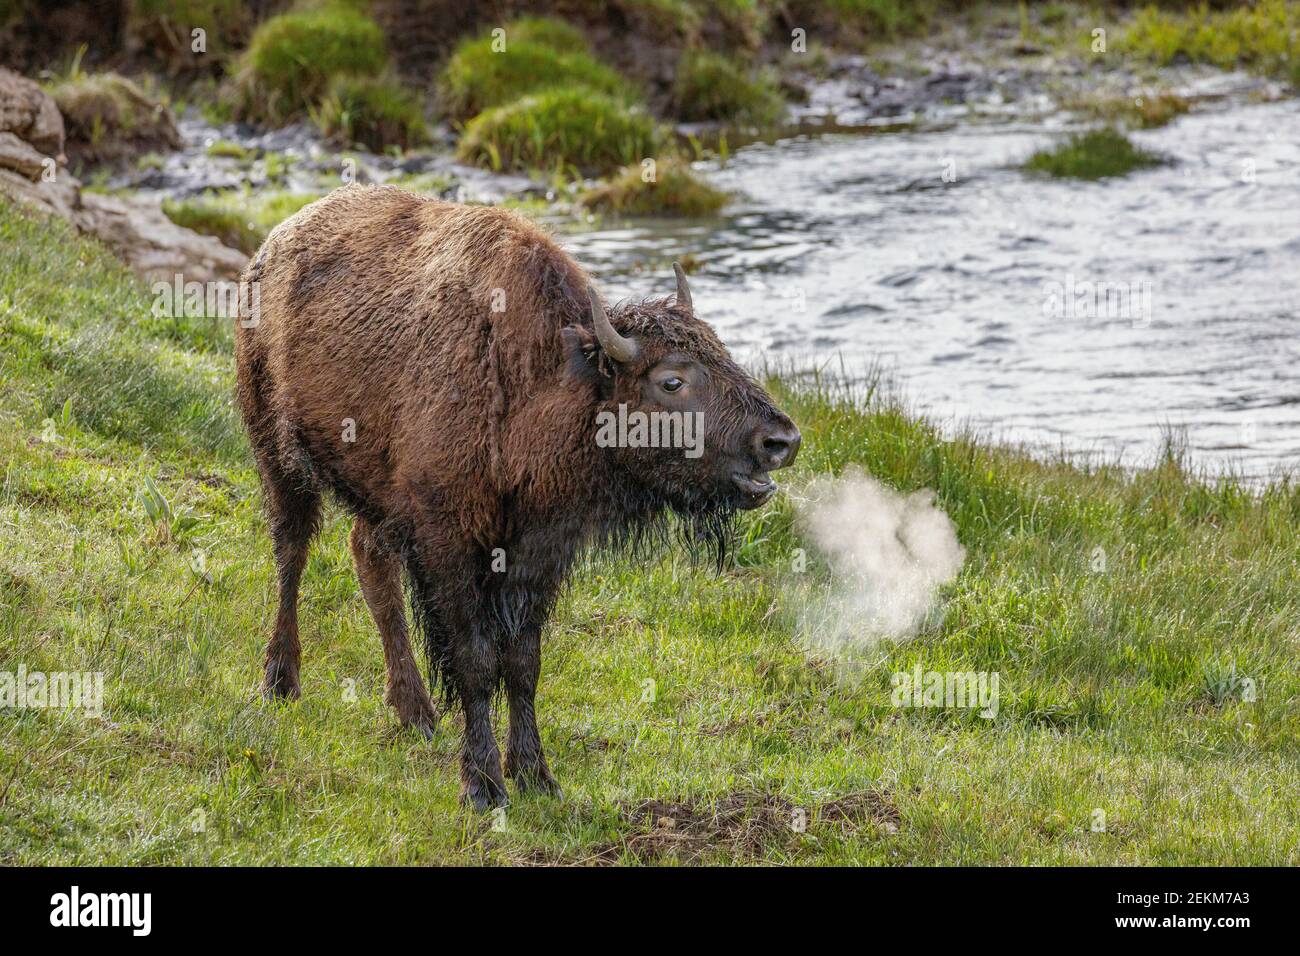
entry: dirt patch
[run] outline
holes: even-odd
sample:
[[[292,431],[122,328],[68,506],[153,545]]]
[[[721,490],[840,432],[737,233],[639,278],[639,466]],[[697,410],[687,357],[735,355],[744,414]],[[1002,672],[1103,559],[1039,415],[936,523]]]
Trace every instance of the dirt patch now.
[[[669,801],[652,799],[620,805],[619,814],[626,833],[621,839],[566,853],[536,849],[517,862],[535,865],[613,865],[630,860],[646,864],[707,863],[712,858],[734,862],[760,859],[769,848],[793,847],[806,835],[852,834],[867,829],[896,833],[902,820],[898,810],[885,792],[864,789],[824,803],[796,803],[778,794],[751,792],[732,793],[714,801]]]

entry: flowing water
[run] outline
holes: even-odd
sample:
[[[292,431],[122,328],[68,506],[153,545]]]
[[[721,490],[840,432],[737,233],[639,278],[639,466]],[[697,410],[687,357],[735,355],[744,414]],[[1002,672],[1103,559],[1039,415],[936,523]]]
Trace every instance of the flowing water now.
[[[682,222],[625,221],[607,229],[569,234],[565,244],[598,275],[609,298],[670,292],[669,259],[689,254],[700,264],[691,284],[698,313],[712,322],[739,358],[755,363],[844,366],[852,373],[876,366],[895,374],[911,403],[947,421],[968,421],[999,438],[1043,451],[1099,454],[1134,465],[1150,461],[1170,426],[1183,430],[1194,463],[1259,479],[1296,467],[1300,450],[1300,101],[1210,103],[1164,128],[1133,134],[1138,144],[1169,156],[1171,164],[1097,182],[1052,180],[1022,173],[1016,164],[1060,135],[1062,118],[968,123],[924,131],[808,136],[744,147],[711,171],[711,180],[741,197],[717,219]]]

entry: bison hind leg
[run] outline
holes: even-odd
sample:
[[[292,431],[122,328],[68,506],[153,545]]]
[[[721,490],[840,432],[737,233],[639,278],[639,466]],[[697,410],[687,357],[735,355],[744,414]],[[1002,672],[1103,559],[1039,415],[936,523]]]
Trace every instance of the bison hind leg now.
[[[403,725],[432,738],[438,719],[438,712],[431,700],[412,652],[405,613],[400,561],[397,555],[385,548],[374,528],[366,519],[357,516],[353,526],[350,543],[363,595],[381,636],[387,671],[386,702],[394,708]]]
[[[267,698],[296,699],[300,693],[299,673],[301,652],[298,627],[297,610],[301,575],[307,559],[310,542],[319,524],[321,495],[315,488],[282,472],[273,461],[264,459],[260,463],[278,579],[278,608],[272,636],[267,646],[264,667],[263,693]]]

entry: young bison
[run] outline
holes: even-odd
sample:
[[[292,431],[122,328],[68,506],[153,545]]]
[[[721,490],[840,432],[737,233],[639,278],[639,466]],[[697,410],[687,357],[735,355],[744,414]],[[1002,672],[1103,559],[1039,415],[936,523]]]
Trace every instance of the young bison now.
[[[462,797],[479,809],[505,803],[506,789],[490,717],[493,694],[504,685],[510,718],[504,770],[520,787],[559,791],[544,759],[534,709],[543,628],[573,561],[584,545],[628,542],[662,531],[667,514],[720,547],[733,511],[761,506],[776,490],[768,473],[793,461],[801,436],[791,421],[731,358],[712,330],[694,314],[686,280],[678,266],[676,297],[624,304],[607,314],[583,270],[544,233],[511,212],[429,200],[389,187],[348,186],[307,207],[273,231],[242,278],[257,285],[256,308],[242,311],[236,341],[239,404],[262,480],[279,580],[279,608],[265,658],[265,694],[292,698],[299,694],[298,586],[325,491],[332,491],[355,516],[351,544],[363,595],[381,634],[387,668],[387,698],[404,724],[431,734],[438,716],[412,653],[404,611],[403,570],[428,651],[431,683],[464,710]],[[597,440],[599,412],[619,413],[701,412],[704,451],[667,447],[611,447]]]

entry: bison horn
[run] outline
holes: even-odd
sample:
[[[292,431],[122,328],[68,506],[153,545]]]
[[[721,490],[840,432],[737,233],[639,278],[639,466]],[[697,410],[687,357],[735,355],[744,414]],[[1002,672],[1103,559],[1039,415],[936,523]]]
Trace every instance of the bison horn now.
[[[626,364],[634,361],[639,353],[639,346],[634,338],[622,336],[613,327],[594,289],[589,286],[588,291],[596,336],[601,347],[608,356],[620,364]]]
[[[676,298],[678,306],[683,306],[693,312],[693,306],[692,299],[685,273],[679,262],[674,262],[673,266],[676,277]]]

